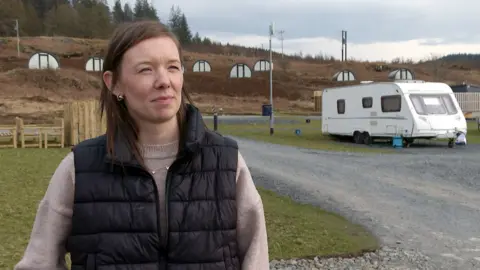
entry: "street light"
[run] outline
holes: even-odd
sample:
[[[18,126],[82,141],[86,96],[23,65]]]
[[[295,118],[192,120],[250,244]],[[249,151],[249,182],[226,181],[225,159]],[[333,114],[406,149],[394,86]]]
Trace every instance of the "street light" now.
[[[274,135],[274,119],[273,98],[273,72],[272,51],[272,36],[274,36],[275,31],[273,22],[272,21],[269,27],[269,55],[270,61],[269,59],[270,65],[269,73],[270,81],[270,107],[271,111],[270,116],[270,135]]]

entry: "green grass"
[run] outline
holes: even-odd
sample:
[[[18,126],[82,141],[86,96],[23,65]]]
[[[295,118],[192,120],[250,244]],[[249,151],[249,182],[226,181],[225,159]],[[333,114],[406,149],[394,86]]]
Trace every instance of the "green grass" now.
[[[64,149],[0,149],[0,162],[1,166],[0,175],[0,218],[1,222],[0,231],[0,261],[0,269],[12,269],[21,257],[28,242],[30,235],[37,207],[48,185],[50,178],[61,159],[67,154],[68,150]]]
[[[480,131],[478,130],[477,123],[475,122],[468,122],[467,125],[467,143],[470,144],[480,144]]]
[[[218,131],[223,134],[278,144],[295,146],[313,149],[333,151],[361,152],[382,153],[394,152],[390,149],[386,149],[372,148],[361,145],[357,145],[350,143],[343,143],[338,141],[334,141],[331,137],[322,135],[321,130],[321,120],[312,120],[308,125],[302,118],[294,117],[283,117],[289,119],[295,119],[299,122],[292,124],[275,124],[273,137],[269,133],[269,123],[233,124],[226,124],[220,123],[218,126]],[[208,127],[213,129],[213,121],[206,121]],[[301,135],[299,136],[294,133],[296,129],[301,129]]]
[[[382,147],[367,147],[364,145],[358,145],[348,142],[339,142],[321,133],[321,120],[313,120],[308,124],[304,122],[304,118],[292,116],[287,116],[282,118],[296,121],[295,123],[283,124],[275,124],[274,129],[274,135],[270,137],[269,130],[269,123],[229,124],[219,123],[218,130],[222,134],[240,137],[272,143],[313,149],[333,151],[362,152],[379,153],[396,153],[393,149]],[[473,122],[468,122],[467,144],[480,144],[480,132],[477,128],[477,124]],[[213,129],[213,121],[205,121],[209,128]],[[301,135],[299,136],[294,133],[296,129],[301,129]]]
[[[332,213],[326,212],[317,207],[305,204],[300,204],[295,202],[288,197],[280,196],[271,191],[258,188],[264,204],[269,246],[269,253],[270,259],[302,258],[312,258],[315,256],[339,256],[360,254],[365,251],[370,251],[378,248],[378,243],[375,237],[373,236],[361,226],[350,223],[344,218]]]
[[[367,250],[372,250],[378,247],[377,239],[360,226],[352,224],[340,216],[326,212],[314,206],[295,203],[289,198],[280,196],[272,192],[258,188],[264,203],[271,259],[304,258],[320,255],[324,256],[357,254]],[[0,219],[2,223],[0,230],[0,269],[11,269],[21,258],[28,243],[38,204],[45,192],[51,176],[63,157],[68,153],[69,149],[50,149],[0,149],[0,162],[1,166],[0,175]]]

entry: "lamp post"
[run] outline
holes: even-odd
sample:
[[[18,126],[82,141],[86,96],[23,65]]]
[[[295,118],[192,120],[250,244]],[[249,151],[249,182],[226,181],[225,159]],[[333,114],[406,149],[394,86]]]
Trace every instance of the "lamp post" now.
[[[15,21],[15,27],[17,39],[17,57],[20,57],[20,44],[19,27],[19,22],[17,18]]]
[[[272,136],[274,133],[274,117],[273,96],[273,72],[272,51],[272,37],[274,34],[274,25],[273,21],[270,25],[269,30],[269,58],[270,67],[269,71],[270,89],[270,110],[271,108],[270,117],[270,135]]]

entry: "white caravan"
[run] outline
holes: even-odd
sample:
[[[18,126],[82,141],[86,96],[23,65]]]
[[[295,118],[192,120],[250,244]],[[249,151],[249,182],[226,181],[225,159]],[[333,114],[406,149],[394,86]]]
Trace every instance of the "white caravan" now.
[[[467,122],[451,88],[446,84],[442,83],[418,81],[395,81],[391,82],[375,82],[350,86],[330,88],[324,90],[322,96],[322,134],[345,136],[352,136],[355,143],[371,144],[374,138],[390,138],[401,135],[407,145],[417,139],[449,138],[449,147],[452,147],[458,132],[467,133]]]

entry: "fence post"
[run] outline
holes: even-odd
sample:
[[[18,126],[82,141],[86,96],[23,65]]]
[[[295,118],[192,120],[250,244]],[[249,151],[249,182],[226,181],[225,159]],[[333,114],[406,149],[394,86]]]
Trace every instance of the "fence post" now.
[[[214,112],[213,120],[214,124],[214,131],[217,131],[218,129],[218,113],[216,112]]]

